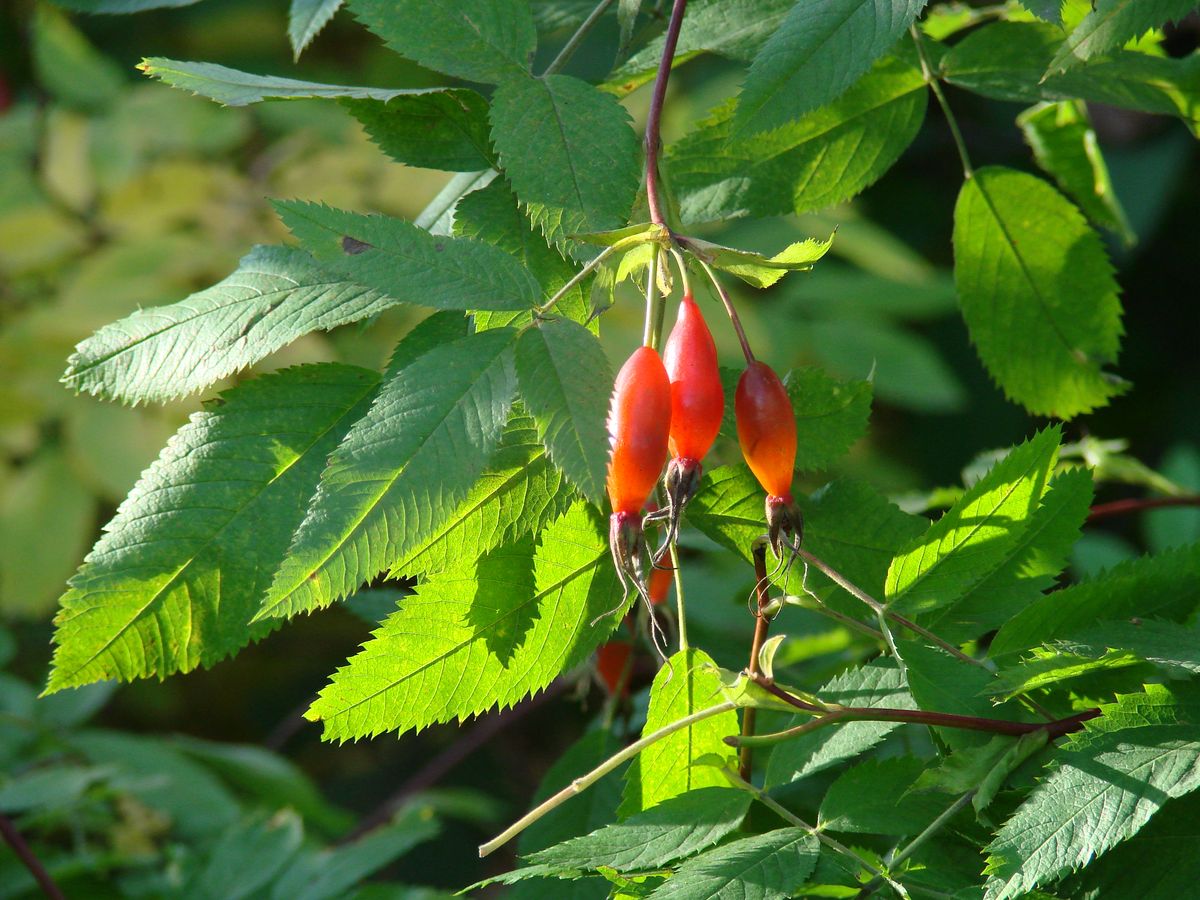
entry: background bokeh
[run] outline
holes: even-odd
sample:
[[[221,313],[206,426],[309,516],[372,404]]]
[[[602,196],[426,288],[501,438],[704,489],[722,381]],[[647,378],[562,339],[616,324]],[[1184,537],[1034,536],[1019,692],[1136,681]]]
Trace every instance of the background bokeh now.
[[[369,632],[370,610],[337,608],[296,622],[210,671],[72,695],[67,713],[33,714],[32,692],[45,682],[55,599],[125,493],[202,397],[136,410],[71,394],[57,382],[75,342],[139,307],[173,302],[226,276],[252,244],[286,240],[267,198],[299,198],[414,218],[448,176],[392,164],[336,104],[300,100],[229,110],[142,78],[135,66],[144,55],[211,61],[250,71],[341,83],[410,87],[436,83],[436,77],[402,61],[342,13],[296,64],[286,40],[286,2],[209,0],[196,6],[123,17],[78,17],[44,4],[12,2],[0,10],[0,660],[0,810],[5,812],[5,783],[38,756],[12,722],[32,715],[51,731],[91,725],[132,734],[174,735],[267,747],[285,754],[344,812],[327,812],[330,836],[380,813],[380,803],[407,784],[465,733],[451,726],[339,747],[323,744],[297,713]],[[772,251],[799,237],[838,232],[832,257],[766,293],[737,295],[755,346],[780,369],[814,363],[843,378],[874,377],[876,398],[870,434],[834,472],[858,475],[917,510],[930,487],[955,483],[981,449],[1011,445],[1037,424],[995,389],[975,357],[955,307],[949,230],[961,172],[945,124],[932,104],[921,133],[897,166],[854,204],[813,215],[730,225],[713,231],[725,243]],[[1138,243],[1109,242],[1124,297],[1126,338],[1117,370],[1135,386],[1110,407],[1067,426],[1067,440],[1125,440],[1129,449],[1110,461],[1113,472],[1137,483],[1102,485],[1101,500],[1145,492],[1156,482],[1134,459],[1191,488],[1200,488],[1200,158],[1195,141],[1177,122],[1094,106],[1091,115]],[[585,672],[578,682],[492,735],[472,756],[437,780],[443,835],[387,869],[389,879],[454,888],[507,867],[512,857],[475,863],[474,844],[526,803],[551,763],[579,736],[600,705]],[[689,578],[697,641],[736,667],[751,623],[742,606],[746,578],[691,544]],[[1104,524],[1081,541],[1073,564],[1079,574],[1200,534],[1195,512],[1166,511]],[[328,358],[377,367],[420,313],[398,308],[370,325],[306,337],[258,366],[258,371]],[[976,164],[999,163],[1033,171],[1030,154],[1013,122],[1021,107],[949,90]],[[741,73],[718,59],[699,59],[675,72],[664,128],[668,142],[737,88]],[[638,338],[642,310],[632,295],[603,319],[603,339],[615,363]],[[121,828],[160,861],[168,841],[149,801],[141,820],[127,811],[97,830]],[[601,78],[611,61],[615,24],[588,38],[570,71]],[[813,665],[836,663],[839,645],[814,629]],[[1168,52],[1190,52],[1199,32],[1194,23],[1169,34]],[[734,365],[738,353],[729,329],[718,328],[721,357]],[[625,101],[639,122],[648,98],[644,87]],[[69,801],[85,802],[87,783]]]

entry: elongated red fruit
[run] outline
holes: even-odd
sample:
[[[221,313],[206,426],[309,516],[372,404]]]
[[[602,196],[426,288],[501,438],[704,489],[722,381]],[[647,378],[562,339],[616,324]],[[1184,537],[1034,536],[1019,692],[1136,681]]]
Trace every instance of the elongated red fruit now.
[[[660,567],[652,570],[648,584],[650,601],[652,605],[660,605],[666,601],[674,581],[674,570]]]
[[[657,481],[667,454],[671,417],[671,390],[667,373],[657,352],[643,345],[631,355],[617,375],[608,418],[608,430],[611,450],[607,486],[614,513],[625,513],[640,516],[641,510]]]
[[[597,673],[610,695],[616,693],[619,687],[623,689],[621,695],[628,696],[628,684],[621,685],[627,663],[631,654],[632,648],[629,643],[614,640],[601,645],[598,649],[596,655],[596,667]]]
[[[719,431],[724,410],[724,394],[718,368],[715,343],[699,307],[691,295],[687,294],[681,299],[677,320],[665,344],[663,358],[670,381],[672,408],[669,447],[672,457],[692,459],[699,463],[711,447]]]
[[[656,351],[644,345],[633,353],[617,375],[609,411],[608,430],[611,450],[607,481],[607,488],[613,511],[610,520],[610,546],[615,564],[622,581],[628,576],[642,595],[648,596],[641,551],[643,546],[642,509],[655,485],[667,454],[671,415],[670,383],[661,359]]]
[[[747,463],[767,493],[765,508],[769,539],[776,556],[782,557],[782,534],[795,535],[798,542],[802,533],[802,517],[793,500],[792,485],[797,445],[796,425],[792,406],[785,387],[771,367],[759,361],[754,361],[747,366],[740,379],[735,396],[735,410],[739,443]]]

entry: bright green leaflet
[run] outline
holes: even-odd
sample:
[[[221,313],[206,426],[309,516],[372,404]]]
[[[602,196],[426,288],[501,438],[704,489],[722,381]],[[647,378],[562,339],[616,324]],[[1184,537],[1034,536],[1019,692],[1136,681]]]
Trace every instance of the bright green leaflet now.
[[[894,559],[888,571],[885,593],[888,604],[911,614],[925,613],[946,606],[964,595],[1005,564],[1042,497],[1050,471],[1056,462],[1061,432],[1058,427],[1048,428],[1013,450],[965,493],[962,498],[917,540]]]
[[[745,216],[760,217],[821,209],[847,200],[865,189],[887,171],[916,135],[923,120],[927,94],[920,70],[910,61],[893,55],[876,63],[872,70],[835,102],[822,107],[775,131],[749,139],[733,138],[733,101],[723,105],[680,141],[671,146],[666,160],[684,223],[693,223]]]
[[[786,124],[806,113],[836,99],[900,39],[925,5],[925,0],[822,0],[821,2],[795,4],[782,23],[758,53],[743,84],[734,121],[735,130],[744,134],[760,133]]]
[[[626,787],[619,814],[626,817],[650,808],[670,798],[704,787],[721,787],[733,791],[718,767],[696,762],[706,756],[714,756],[736,767],[736,754],[722,739],[738,732],[738,716],[733,710],[711,717],[679,731],[643,750],[630,766],[626,778]],[[713,661],[701,650],[690,648],[676,653],[659,669],[651,689],[650,704],[643,733],[648,734],[697,711],[721,702],[721,681]]]
[[[521,541],[429,580],[382,624],[362,650],[337,672],[306,715],[325,724],[324,738],[341,741],[395,730],[403,732],[508,707],[546,686],[561,672],[582,661],[615,628],[626,606],[610,562],[605,530],[596,513],[579,504],[544,531],[534,551],[530,541]],[[593,619],[615,609],[615,613],[592,626]]]
[[[528,3],[523,0],[349,0],[349,10],[370,30],[381,37],[390,48],[425,67],[470,81],[493,83],[527,71],[536,45],[536,34]]]
[[[1100,654],[1095,657],[1083,656],[1056,649],[1037,654],[1032,658],[1000,671],[996,680],[989,688],[989,692],[1007,699],[1024,692],[1055,687],[1063,688],[1065,682],[1095,674],[1139,665],[1142,661],[1133,653],[1123,650]]]
[[[1111,266],[1101,241],[1072,204],[1043,180],[1017,171],[992,167],[980,170],[964,184],[954,211],[955,274],[963,315],[982,362],[1007,396],[1033,413],[1069,419],[1103,405],[1126,390],[1129,385],[1104,369],[1115,360],[1120,346],[1122,310]]]
[[[453,567],[465,559],[475,559],[484,553],[527,534],[535,534],[568,509],[574,495],[559,471],[550,464],[531,418],[514,414],[507,425],[499,446],[476,483],[456,510],[427,538],[401,559],[391,564],[391,577],[411,577],[435,574]]]
[[[641,177],[638,140],[628,114],[613,97],[574,77],[554,75],[541,78],[515,77],[502,82],[493,97],[491,110],[492,134],[502,165],[517,197],[546,236],[557,243],[576,233],[604,231],[626,225]]]
[[[877,744],[898,727],[896,723],[866,721],[849,723],[811,733],[775,746],[769,756],[764,787],[771,788],[804,778],[861,754]],[[905,685],[904,677],[891,660],[881,659],[841,673],[819,688],[816,694],[823,701],[862,707],[917,708]],[[812,719],[810,715],[796,715],[788,725],[797,725]]]
[[[605,421],[613,376],[603,349],[596,337],[583,326],[565,319],[544,322],[524,332],[519,339],[516,350],[516,369],[520,388],[526,407],[537,422],[538,432],[552,461],[589,500],[599,506],[603,503],[608,455],[608,442]]]
[[[1002,828],[988,848],[987,900],[1007,900],[1069,872],[1137,833],[1168,799],[1180,797],[1200,787],[1200,725],[1170,725],[1126,729],[1097,736],[1080,749],[1066,747],[1056,755],[1058,767],[1041,783]]]
[[[222,281],[175,304],[144,309],[104,327],[78,345],[69,360],[63,382],[78,391],[132,403],[165,401],[191,394],[249,366],[311,331],[324,330],[367,318],[395,305],[396,299],[320,269],[308,254],[294,248],[257,246],[241,260],[236,270]]]
[[[1083,582],[1045,596],[1029,606],[1002,627],[989,646],[989,655],[996,660],[1055,639],[1071,638],[1097,622],[1134,617],[1158,617],[1178,620],[1186,617],[1196,608],[1200,590],[1200,542],[1164,553],[1126,562],[1105,573],[1103,578]]]
[[[529,856],[529,863],[565,870],[593,870],[605,866],[631,872],[655,869],[691,855],[714,844],[737,828],[750,806],[751,794],[722,787],[702,787],[669,799],[645,811]]]
[[[1093,497],[1092,478],[1089,469],[1077,468],[1064,471],[1052,479],[1017,540],[1009,545],[1000,564],[985,578],[958,599],[927,617],[926,625],[939,636],[952,642],[961,642],[998,628],[1031,603],[1037,601],[1066,565],[1072,548],[1079,537]]]
[[[476,481],[498,443],[516,388],[512,360],[513,333],[505,329],[472,335],[434,348],[384,382],[368,413],[356,423],[331,458],[321,478],[319,489],[259,612],[259,617],[284,616],[323,607],[348,595],[416,546],[451,516]]]
[[[332,18],[342,4],[344,0],[292,0],[289,10],[288,35],[293,51],[294,58],[298,60],[303,51]]]
[[[223,404],[198,415],[176,435],[126,499],[62,599],[55,637],[57,645],[48,690],[53,691],[106,678],[130,679],[169,674],[215,663],[272,630],[272,625],[247,626],[300,521],[327,458],[351,426],[366,411],[379,379],[373,372],[339,365],[299,367],[247,383],[227,393]]]
[[[1050,66],[1050,72],[1072,68],[1094,57],[1103,55],[1120,47],[1168,21],[1179,21],[1197,7],[1196,0],[1096,0],[1091,11],[1071,32],[1056,54]]]
[[[299,201],[275,201],[275,206],[284,222],[303,245],[319,262],[361,284],[374,288],[409,303],[443,309],[519,310],[531,307],[540,295],[540,289],[532,274],[509,255],[495,247],[473,239],[434,235],[402,219],[375,215],[364,215]]]
[[[816,864],[819,844],[816,837],[804,828],[788,827],[734,841],[704,853],[682,864],[668,881],[649,895],[655,900],[784,900],[802,885]]]
[[[714,267],[732,273],[747,283],[757,288],[766,288],[775,284],[790,271],[807,271],[829,251],[833,240],[832,236],[829,240],[810,239],[794,242],[775,255],[770,257],[752,252],[723,246],[696,239],[690,239],[691,246],[709,260]]]
[[[1120,201],[1116,195],[1085,104],[1081,101],[1064,101],[1059,103],[1038,105],[1022,113],[1017,120],[1041,168],[1055,179],[1059,186],[1093,222],[1119,235],[1127,246],[1136,242]]]
[[[343,99],[342,104],[362,125],[373,141],[391,158],[406,165],[458,172],[472,172],[492,168],[497,163],[491,146],[486,100],[476,92],[464,88],[403,95],[386,102],[374,99]]]
[[[229,107],[240,107],[268,100],[323,98],[368,98],[385,101],[406,95],[424,95],[431,92],[425,89],[390,89],[317,83],[276,76],[262,76],[211,63],[173,60],[159,57],[143,59],[139,67],[145,74],[173,86],[210,99]]]
[[[1176,677],[1200,674],[1200,634],[1195,627],[1156,619],[1139,619],[1135,621],[1107,621],[1085,629],[1067,641],[1059,642],[1059,649],[1088,656],[1099,657],[1107,655],[1106,651],[1126,650],[1166,670]]]

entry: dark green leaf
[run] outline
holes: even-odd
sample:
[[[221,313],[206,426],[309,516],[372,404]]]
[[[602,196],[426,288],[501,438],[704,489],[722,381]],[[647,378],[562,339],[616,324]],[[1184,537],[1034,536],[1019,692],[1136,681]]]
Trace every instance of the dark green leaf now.
[[[603,349],[595,336],[580,324],[561,319],[543,323],[522,333],[516,349],[516,367],[520,389],[526,406],[537,422],[538,432],[552,461],[589,500],[599,506],[603,501],[608,454],[608,444],[605,420],[613,376]]]
[[[871,407],[872,383],[867,381],[838,382],[820,369],[813,366],[790,371],[784,379],[796,418],[798,442],[796,469],[800,471],[825,469],[838,460],[865,434]]]
[[[527,71],[536,45],[536,34],[528,3],[520,0],[351,0],[348,5],[352,13],[397,53],[428,68],[471,81],[493,83]]]
[[[722,739],[738,732],[738,715],[732,710],[708,718],[678,731],[643,750],[629,768],[620,813],[624,818],[648,809],[671,798],[700,788],[717,787],[734,792],[719,767],[699,761],[705,757],[720,759],[731,767],[736,765],[736,754]],[[659,669],[651,689],[650,705],[642,735],[647,735],[688,715],[722,702],[721,679],[711,658],[701,650],[691,648],[676,653]]]
[[[478,562],[465,563],[426,582],[379,628],[359,653],[335,674],[306,715],[325,724],[325,738],[340,741],[396,730],[403,732],[508,707],[546,686],[561,672],[582,661],[615,628],[625,607],[598,514],[579,504],[543,532],[532,556],[526,541],[498,549]],[[592,621],[610,611],[614,613],[593,626]]]
[[[67,106],[94,111],[109,107],[121,93],[125,81],[121,69],[109,58],[98,51],[66,16],[49,4],[38,4],[32,12],[30,32],[32,60],[39,84]]]
[[[358,282],[414,304],[443,309],[479,309],[518,310],[532,306],[541,293],[531,273],[505,252],[475,239],[436,236],[400,218],[357,214],[320,205],[295,201],[276,201],[275,206],[283,220],[304,247],[322,263]]]
[[[230,277],[175,304],[142,310],[103,328],[79,344],[70,358],[62,381],[75,390],[132,403],[169,400],[191,394],[251,365],[309,332],[333,328],[372,316],[398,303],[395,299],[320,269],[307,254],[294,248],[258,246],[245,256]]]
[[[338,364],[296,368],[246,383],[225,395],[222,405],[198,414],[174,437],[128,497],[70,585],[56,620],[56,648],[48,691],[108,678],[161,677],[216,662],[270,631],[272,625],[247,626],[304,513],[326,459],[351,426],[366,411],[379,379],[371,372]]]
[[[817,838],[804,828],[790,827],[738,840],[706,852],[683,863],[667,882],[652,893],[653,900],[784,900],[803,884],[816,863],[819,849]]]
[[[744,82],[735,118],[735,127],[743,133],[767,132],[839,97],[903,36],[925,4],[925,0],[822,0],[796,4],[757,55]]]
[[[316,495],[258,613],[258,618],[286,616],[323,607],[346,596],[432,535],[447,520],[466,497],[497,445],[516,389],[512,358],[513,331],[496,329],[435,347],[385,381],[369,411],[355,424],[329,460]]]
[[[463,88],[401,95],[389,101],[370,99],[349,99],[341,102],[361,124],[374,142],[394,160],[412,166],[459,172],[471,172],[496,166],[496,159],[491,146],[487,101],[476,92]]]
[[[1102,622],[1083,630],[1068,640],[1057,642],[1056,647],[1064,652],[1101,659],[1115,652],[1127,652],[1165,669],[1172,675],[1185,677],[1200,673],[1200,632],[1194,627],[1156,619],[1135,618],[1131,620]]]
[[[537,226],[556,243],[575,233],[603,231],[625,225],[640,182],[638,142],[628,114],[613,97],[576,78],[554,75],[541,78],[512,78],[502,82],[493,98],[491,112],[493,138],[502,164],[516,194]]]
[[[270,819],[259,818],[241,822],[225,832],[216,843],[202,868],[197,869],[194,876],[184,890],[185,894],[198,900],[239,900],[246,897],[261,896],[263,891],[296,856],[303,840],[303,822],[295,812],[286,809]]]
[[[946,803],[943,798],[908,791],[925,768],[925,762],[911,755],[880,760],[869,760],[850,769],[839,777],[829,788],[821,804],[819,826],[841,832],[897,835],[916,834],[928,825],[944,810]]]
[[[199,0],[56,0],[56,5],[79,12],[98,14],[119,14],[134,13],[154,9],[184,7],[199,2]]]
[[[872,184],[891,166],[916,135],[923,119],[926,103],[925,82],[919,69],[909,60],[893,56],[880,61],[840,99],[774,131],[752,138],[733,139],[733,102],[724,105],[686,137],[670,147],[667,163],[684,222],[691,223],[745,216],[759,217],[820,209],[843,202]]]

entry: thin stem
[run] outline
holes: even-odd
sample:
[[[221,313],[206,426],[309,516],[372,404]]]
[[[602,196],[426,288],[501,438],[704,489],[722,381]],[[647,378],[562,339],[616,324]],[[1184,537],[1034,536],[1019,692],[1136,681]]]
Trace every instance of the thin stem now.
[[[769,795],[769,793],[736,774],[726,767],[722,772],[733,785],[752,794],[754,798],[790,824],[808,832],[836,852],[848,857],[876,876],[886,878],[884,872],[817,828],[801,819]]]
[[[881,632],[860,621],[831,608],[816,598],[806,595],[800,596],[789,597],[786,602],[817,613],[837,622],[847,628],[858,632],[886,645],[885,638]]]
[[[1141,512],[1145,510],[1168,507],[1191,506],[1200,506],[1200,495],[1173,497],[1119,500],[1092,506],[1087,519],[1088,524],[1107,517]]]
[[[670,251],[676,263],[680,276],[684,296],[693,296],[689,277],[686,266],[686,261],[681,252],[675,246],[671,246]]]
[[[681,651],[686,651],[689,647],[687,635],[684,594],[679,557],[676,544],[672,543],[670,547],[670,556],[674,571],[674,579],[676,592],[677,622],[679,647]]]
[[[967,150],[966,145],[956,119],[943,92],[939,81],[933,72],[924,47],[923,38],[918,27],[914,24],[910,29],[918,54],[924,80],[932,91],[942,110],[950,131],[963,167],[964,176],[967,180],[973,177],[974,171]]]
[[[658,321],[657,308],[661,300],[657,282],[659,254],[656,250],[653,254],[647,269],[647,278],[646,299],[643,344],[657,350],[662,327],[656,327]]]
[[[766,641],[770,622],[764,611],[770,602],[769,591],[769,580],[766,568],[766,547],[760,542],[755,542],[752,553],[756,578],[755,592],[756,596],[756,617],[747,670],[751,679],[756,679],[762,675],[759,660],[762,647]],[[739,774],[742,779],[749,781],[752,773],[752,761],[753,745],[742,743],[739,753]],[[741,734],[743,738],[753,737],[756,726],[757,710],[753,707],[748,707],[743,710]]]
[[[601,0],[597,5],[572,35],[551,63],[546,68],[543,75],[550,75],[561,71],[574,53],[582,41],[592,29],[615,0]]]
[[[684,14],[688,0],[674,0],[659,67],[656,73],[648,116],[645,137],[646,183],[647,201],[652,222],[666,226],[659,188],[658,158],[661,146],[660,127],[665,96]]]
[[[65,896],[52,877],[18,831],[13,823],[7,816],[0,814],[0,834],[29,871],[44,894],[53,900],[65,900]]]
[[[724,307],[737,336],[747,364],[753,363],[755,358],[746,335],[739,316],[728,293],[719,280],[711,266],[702,257],[696,256],[697,260],[705,271]]]
[[[594,258],[590,261],[547,301],[535,309],[536,315],[543,315],[550,311],[566,294],[597,268],[611,255],[629,245],[619,241],[614,244],[606,247]]]
[[[646,748],[678,731],[704,720],[737,708],[735,703],[727,701],[699,711],[665,726],[629,745],[586,774],[572,781],[569,785],[552,796],[518,820],[490,841],[479,846],[479,857],[487,856],[572,797],[581,793],[597,781]]]
[[[769,693],[799,710],[809,713],[822,713],[817,725],[811,722],[787,731],[755,738],[757,744],[774,743],[843,721],[879,721],[953,728],[1013,736],[1019,736],[1044,730],[1051,740],[1080,730],[1085,722],[1100,715],[1100,709],[1090,709],[1072,716],[1045,723],[1031,723],[930,711],[879,707],[853,707],[828,704],[822,708],[793,695],[763,675],[750,675],[752,680]],[[734,739],[741,745],[741,739]]]
[[[911,857],[918,849],[947,824],[971,801],[977,791],[971,790],[959,798],[892,858],[888,865],[888,869],[894,869]],[[878,875],[862,887],[854,900],[865,900],[879,887],[884,883],[884,879]]]
[[[493,175],[493,169],[475,172],[460,173],[451,178],[442,189],[415,219],[414,223],[417,227],[427,230],[431,229],[458,201],[461,197],[470,191],[486,178]]]

